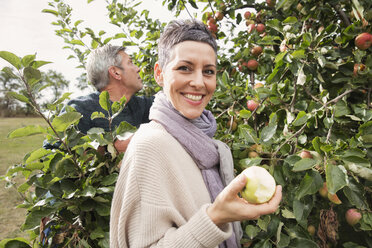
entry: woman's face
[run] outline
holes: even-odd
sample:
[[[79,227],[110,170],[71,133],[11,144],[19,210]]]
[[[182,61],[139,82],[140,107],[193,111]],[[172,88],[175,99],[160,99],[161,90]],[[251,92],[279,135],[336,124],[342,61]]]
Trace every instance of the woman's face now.
[[[210,100],[216,87],[216,55],[212,47],[206,43],[194,41],[184,41],[174,46],[171,51],[170,58],[167,65],[163,69],[156,63],[155,70],[155,78],[159,85],[163,87],[163,90],[167,97],[171,102],[174,108],[178,110],[182,115],[189,119],[194,119],[200,116],[203,111]]]

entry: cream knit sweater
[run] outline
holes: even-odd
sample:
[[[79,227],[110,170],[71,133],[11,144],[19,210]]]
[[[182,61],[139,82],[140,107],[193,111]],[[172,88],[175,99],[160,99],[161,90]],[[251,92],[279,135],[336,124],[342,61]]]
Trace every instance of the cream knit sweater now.
[[[164,247],[179,248],[204,247],[209,248],[216,247],[232,234],[232,224],[226,224],[221,230],[212,222],[206,212],[211,200],[199,169],[193,160],[176,139],[167,132],[162,125],[153,121],[142,125],[133,137],[123,159],[120,174],[116,186],[112,203],[110,223],[110,248]]]

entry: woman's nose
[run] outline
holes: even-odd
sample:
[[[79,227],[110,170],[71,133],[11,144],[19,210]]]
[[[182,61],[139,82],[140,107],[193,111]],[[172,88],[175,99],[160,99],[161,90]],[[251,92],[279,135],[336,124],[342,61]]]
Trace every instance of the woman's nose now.
[[[204,86],[204,80],[203,73],[201,72],[195,72],[191,81],[190,84],[193,87],[200,88]]]

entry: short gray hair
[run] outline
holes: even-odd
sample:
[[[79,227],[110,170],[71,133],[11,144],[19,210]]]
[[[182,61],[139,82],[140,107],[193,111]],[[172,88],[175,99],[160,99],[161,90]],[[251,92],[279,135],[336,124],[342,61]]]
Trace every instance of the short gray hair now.
[[[94,50],[89,54],[86,67],[88,80],[97,90],[100,90],[107,86],[109,82],[109,75],[108,70],[110,66],[114,66],[121,67],[122,60],[122,56],[118,53],[121,51],[125,51],[125,47],[119,46],[114,46],[107,44]]]
[[[158,46],[158,61],[160,66],[163,67],[169,62],[171,52],[173,47],[178,44],[184,41],[194,41],[203,42],[209,44],[217,55],[217,44],[213,36],[204,23],[195,19],[191,19],[187,20],[175,20],[169,23],[166,27],[160,38]]]

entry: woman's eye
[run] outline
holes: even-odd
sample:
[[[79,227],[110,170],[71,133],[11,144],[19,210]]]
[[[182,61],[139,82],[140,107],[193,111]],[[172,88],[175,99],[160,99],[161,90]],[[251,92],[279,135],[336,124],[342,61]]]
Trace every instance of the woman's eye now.
[[[215,71],[213,70],[205,70],[205,73],[209,75],[214,75],[215,73]]]
[[[181,66],[176,69],[178,70],[185,71],[189,71],[189,68],[186,66]]]

